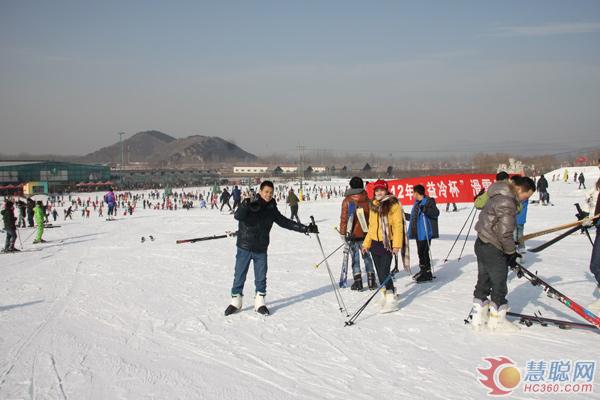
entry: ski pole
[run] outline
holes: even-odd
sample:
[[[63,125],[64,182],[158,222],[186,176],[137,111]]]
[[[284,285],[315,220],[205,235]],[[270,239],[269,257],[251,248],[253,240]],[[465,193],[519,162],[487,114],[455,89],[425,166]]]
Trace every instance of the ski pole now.
[[[322,264],[328,259],[332,256],[343,247],[344,247],[345,243],[343,243],[318,263],[316,265],[315,263],[315,268],[317,268]]]
[[[448,261],[449,257],[455,246],[462,233],[468,222],[474,210],[476,209],[474,205],[470,211],[470,212],[468,216],[458,234],[452,246],[445,259],[444,258],[444,263]]]
[[[463,246],[460,253],[458,260],[460,261],[462,257],[466,244],[476,216],[477,215],[477,211],[473,214],[473,218],[472,219],[464,241]]]
[[[393,279],[394,274],[390,273],[378,287],[375,291],[366,301],[362,306],[358,308],[356,312],[346,321],[344,326],[350,326],[354,325],[355,321],[366,308],[373,299],[381,290],[387,284],[390,279]]]
[[[220,235],[216,235],[210,236],[191,239],[176,240],[176,244],[189,243],[194,243],[200,241],[204,241],[218,239],[230,237],[235,236],[237,236],[237,231],[233,232],[226,232],[226,234]]]
[[[325,260],[324,260],[331,282],[338,304],[340,312],[345,312],[347,317],[348,315],[347,309],[344,303],[342,298],[341,293],[340,294],[337,287],[336,287],[334,278],[327,260],[326,261],[326,256],[318,233],[315,233],[320,249]],[[314,216],[310,216],[311,222],[315,224]]]

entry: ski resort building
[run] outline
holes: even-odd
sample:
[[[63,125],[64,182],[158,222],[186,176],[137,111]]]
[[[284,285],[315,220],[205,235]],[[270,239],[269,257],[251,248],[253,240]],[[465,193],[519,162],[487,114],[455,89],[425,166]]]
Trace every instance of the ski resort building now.
[[[23,185],[29,182],[47,182],[47,188],[50,192],[63,190],[67,188],[71,188],[82,182],[93,182],[106,181],[110,179],[110,171],[109,166],[81,164],[67,162],[45,161],[0,161],[0,186],[18,186]]]

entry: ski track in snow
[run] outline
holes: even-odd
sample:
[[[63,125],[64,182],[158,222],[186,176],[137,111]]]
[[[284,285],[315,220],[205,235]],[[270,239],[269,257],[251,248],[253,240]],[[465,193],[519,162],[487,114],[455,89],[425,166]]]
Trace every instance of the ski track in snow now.
[[[326,267],[313,268],[322,257],[315,238],[273,227],[270,249],[267,303],[272,311],[270,318],[253,313],[253,270],[248,273],[243,312],[225,318],[222,313],[228,303],[235,256],[235,238],[176,245],[176,239],[216,234],[237,228],[232,216],[208,210],[151,211],[139,209],[133,217],[122,217],[114,223],[95,218],[60,221],[61,228],[47,230],[44,237],[52,242],[35,247],[27,241],[23,248],[40,250],[0,256],[0,399],[155,399],[178,398],[201,399],[370,399],[379,397],[423,399],[484,398],[486,391],[477,381],[477,368],[484,365],[482,357],[507,355],[521,367],[531,359],[597,359],[598,333],[574,329],[569,331],[535,325],[512,335],[474,333],[462,322],[469,312],[476,273],[472,231],[461,261],[456,261],[463,242],[459,240],[448,262],[442,263],[472,205],[460,204],[458,213],[440,213],[441,239],[432,242],[436,281],[416,286],[403,271],[395,281],[401,297],[400,311],[380,316],[373,301],[352,327],[344,327],[345,316],[339,312]],[[538,254],[527,253],[525,265],[584,306],[595,299],[593,279],[588,269],[591,246],[584,235],[575,234]],[[574,201],[583,202],[584,191],[578,191],[575,184],[549,183],[554,207],[530,206],[526,233],[574,219]],[[513,311],[531,313],[540,309],[545,316],[580,321],[579,317],[557,301],[547,297],[541,289],[509,275],[509,300]],[[306,222],[311,214],[318,220],[326,253],[340,244],[333,227],[337,222],[341,199],[301,203],[300,216]],[[367,291],[356,293],[344,288],[341,293],[351,315],[371,293]],[[329,260],[336,282],[341,264],[341,251]],[[583,395],[546,395],[540,398],[587,398]],[[415,243],[411,243],[412,268],[417,268]],[[554,236],[532,239],[530,248]],[[151,235],[156,239],[141,244],[140,237]],[[586,173],[590,186],[597,177]],[[511,397],[530,398],[517,391]],[[21,230],[23,240],[32,231]]]

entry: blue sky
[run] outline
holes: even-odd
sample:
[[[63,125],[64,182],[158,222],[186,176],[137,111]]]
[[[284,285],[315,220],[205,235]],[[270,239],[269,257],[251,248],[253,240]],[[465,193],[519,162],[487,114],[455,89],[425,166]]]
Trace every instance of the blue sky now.
[[[196,134],[225,137],[258,154],[292,150],[297,144],[340,151],[408,152],[412,149],[508,150],[538,147],[553,152],[565,148],[600,144],[600,1],[450,1],[414,2],[288,1],[158,2],[0,1],[0,9],[0,153],[41,152],[76,154],[88,152],[116,141],[116,133],[155,129],[180,137]]]

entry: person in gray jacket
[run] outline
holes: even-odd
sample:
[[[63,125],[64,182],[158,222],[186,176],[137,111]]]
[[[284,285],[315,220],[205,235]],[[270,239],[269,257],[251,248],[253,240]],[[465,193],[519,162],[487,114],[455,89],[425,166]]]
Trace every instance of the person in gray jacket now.
[[[508,307],[506,296],[508,291],[507,286],[508,267],[516,267],[519,255],[516,250],[513,234],[515,229],[519,203],[530,198],[535,191],[536,187],[534,181],[527,177],[514,176],[511,181],[499,182],[494,183],[488,190],[489,200],[481,212],[475,229],[479,235],[474,246],[478,265],[478,279],[475,287],[472,314],[472,325],[474,329],[479,330],[487,327],[492,331],[511,331],[518,330],[517,326],[510,323],[506,318]]]

